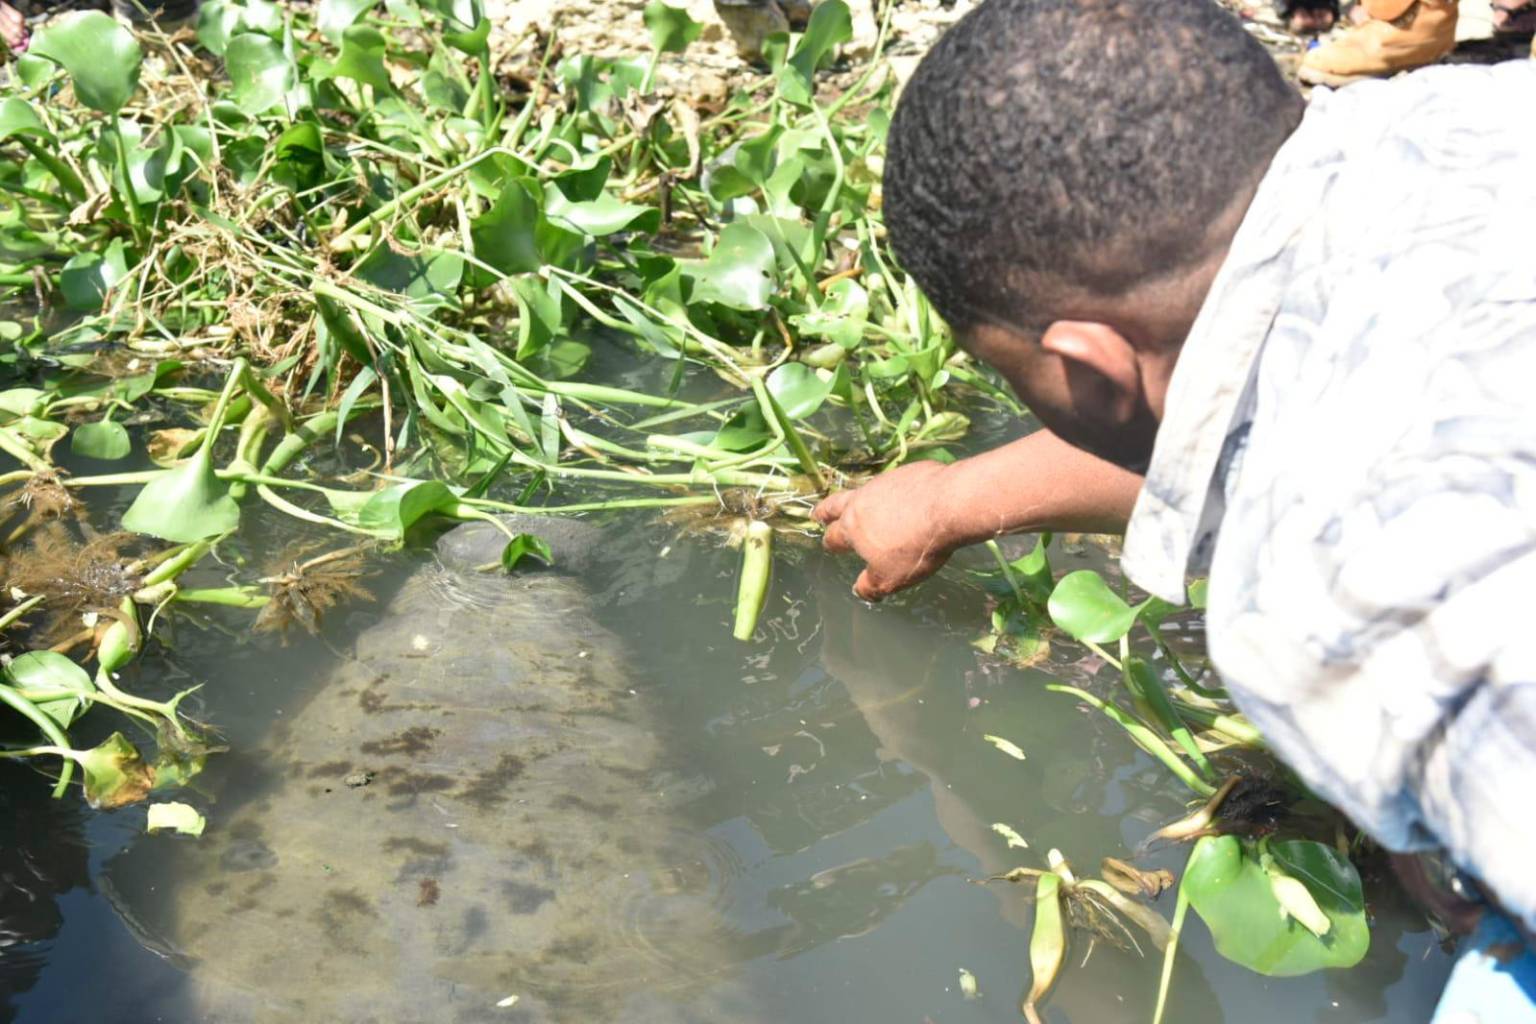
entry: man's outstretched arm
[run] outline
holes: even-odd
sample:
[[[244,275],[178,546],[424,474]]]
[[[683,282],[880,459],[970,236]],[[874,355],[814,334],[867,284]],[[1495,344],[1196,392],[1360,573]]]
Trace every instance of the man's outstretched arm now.
[[[916,462],[884,474],[861,487],[828,496],[813,513],[827,527],[823,545],[831,552],[856,552],[867,564],[854,587],[859,596],[874,601],[917,583],[936,572],[956,549],[1007,534],[1046,530],[1116,533],[1124,531],[1143,479],[1072,446],[1043,430],[989,452],[945,466],[934,462]]]

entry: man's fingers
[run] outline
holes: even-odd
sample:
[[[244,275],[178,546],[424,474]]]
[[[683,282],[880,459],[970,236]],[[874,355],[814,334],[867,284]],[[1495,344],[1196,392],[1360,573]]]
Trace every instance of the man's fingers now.
[[[877,602],[890,593],[890,589],[877,582],[867,567],[858,577],[854,585],[854,593],[859,597],[868,601]]]
[[[854,551],[854,544],[843,521],[839,518],[828,526],[823,537],[823,546],[826,551],[833,553],[846,553]]]
[[[27,33],[24,20],[18,11],[0,3],[0,39],[4,40],[5,48],[17,53],[23,50],[27,41]],[[5,55],[0,50],[0,58]]]
[[[833,494],[821,501],[812,511],[812,516],[819,522],[827,524],[841,517],[848,502],[855,492],[850,490],[844,490]]]

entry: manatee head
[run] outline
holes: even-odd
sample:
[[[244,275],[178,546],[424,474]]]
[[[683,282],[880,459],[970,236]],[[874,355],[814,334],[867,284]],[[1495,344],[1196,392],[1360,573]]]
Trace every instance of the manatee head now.
[[[603,529],[588,521],[566,517],[514,514],[497,517],[512,534],[531,534],[544,541],[550,547],[554,560],[551,569],[561,573],[577,575],[591,567],[599,556],[604,535]],[[442,536],[436,544],[437,557],[446,568],[460,572],[469,572],[498,562],[508,541],[507,533],[486,522],[474,522],[457,527]]]

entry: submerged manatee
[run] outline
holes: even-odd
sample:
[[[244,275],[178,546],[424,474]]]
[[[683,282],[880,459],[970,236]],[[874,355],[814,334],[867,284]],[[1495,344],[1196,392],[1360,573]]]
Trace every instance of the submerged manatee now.
[[[548,571],[507,576],[473,571],[498,556],[503,535],[481,524],[453,531],[439,543],[437,561],[414,574],[305,704],[286,710],[267,750],[225,754],[225,775],[239,778],[243,796],[217,802],[200,841],[145,840],[113,872],[120,902],[130,903],[131,922],[188,965],[198,1019],[213,1021],[418,1022],[458,1021],[581,1022],[752,1019],[715,1002],[707,1012],[689,998],[726,967],[698,851],[671,820],[655,776],[659,742],[639,713],[621,644],[595,621],[584,592],[571,577]],[[597,531],[581,524],[527,520],[512,525],[545,536],[563,567],[582,560]]]

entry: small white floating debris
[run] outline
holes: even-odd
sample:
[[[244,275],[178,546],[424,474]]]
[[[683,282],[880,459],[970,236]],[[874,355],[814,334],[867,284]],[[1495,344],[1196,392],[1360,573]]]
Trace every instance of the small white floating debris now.
[[[424,635],[416,634],[412,639],[411,643],[412,647],[415,651],[422,652],[429,650],[430,646],[430,641]]]
[[[1025,752],[1018,746],[1005,738],[989,734],[984,734],[983,739],[991,743],[1002,752],[1021,761],[1026,759]]]
[[[998,822],[991,825],[992,830],[1004,838],[1009,848],[1015,848],[1028,849],[1028,844],[1019,833],[1005,823]]]
[[[152,803],[148,808],[147,830],[151,832],[167,829],[194,836],[200,836],[206,827],[206,819],[188,804],[178,802]]]
[[[968,1000],[973,1000],[979,998],[979,989],[976,977],[968,970],[962,967],[959,971],[959,984],[963,997]]]
[[[509,1008],[515,1006],[521,997],[515,994],[506,997],[498,1001],[495,1005],[499,1008]]]

